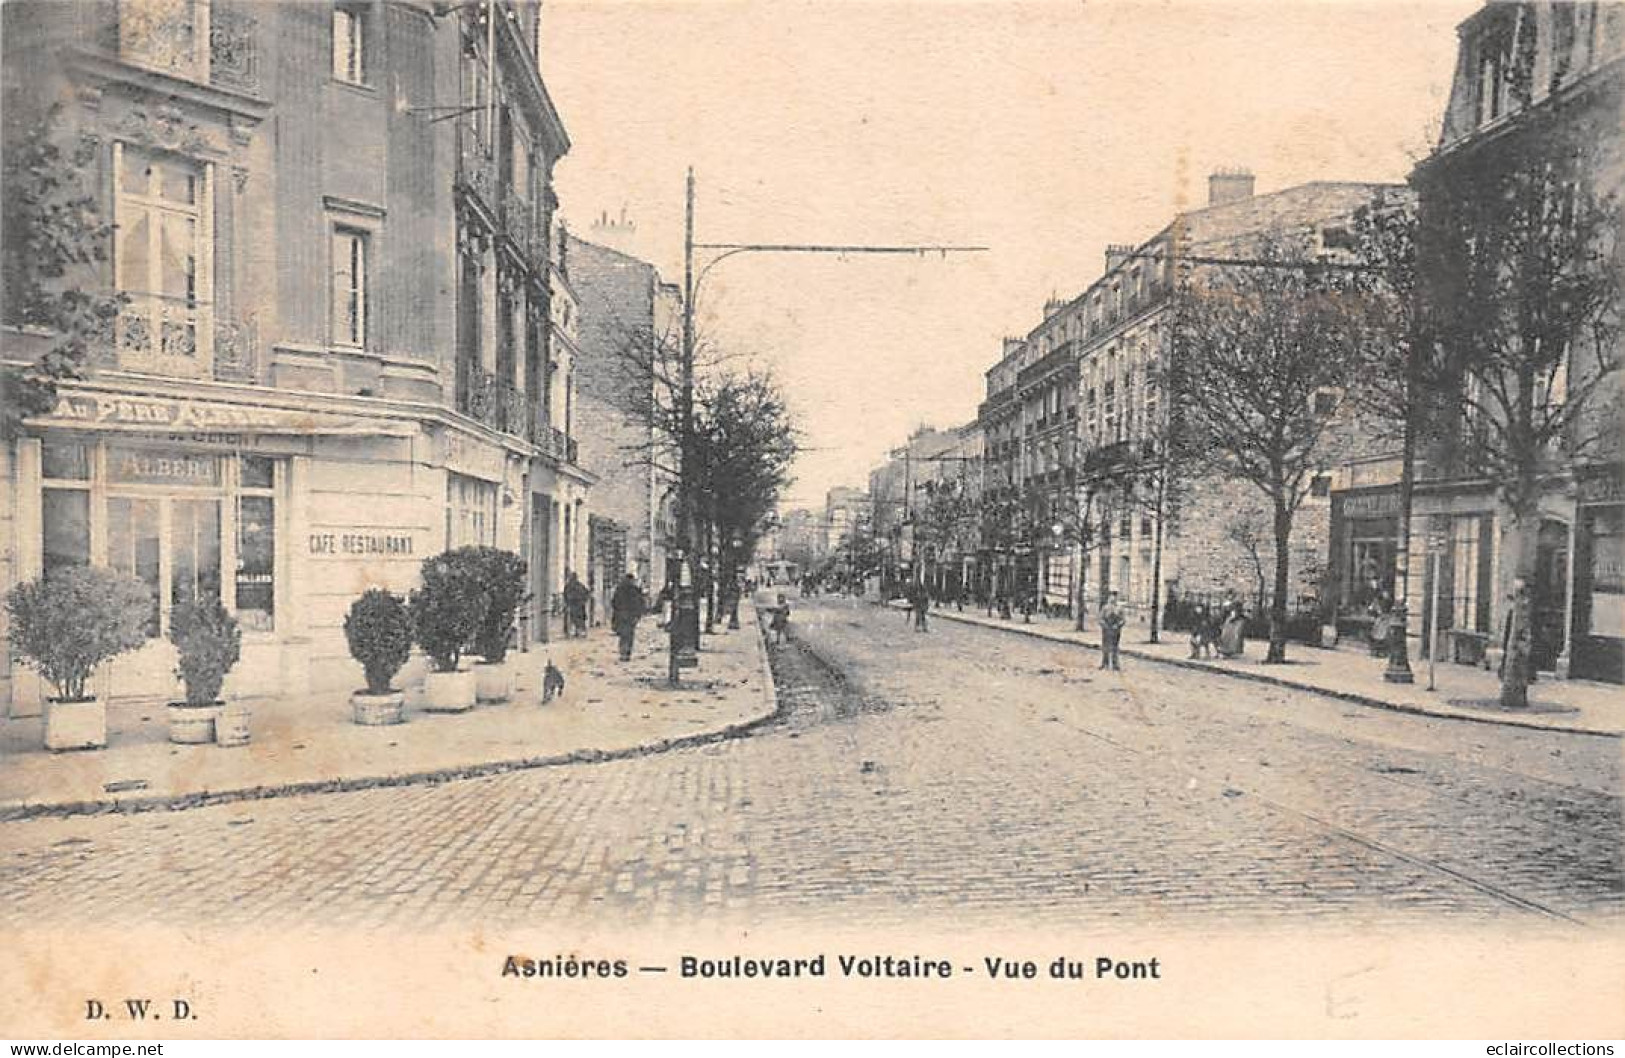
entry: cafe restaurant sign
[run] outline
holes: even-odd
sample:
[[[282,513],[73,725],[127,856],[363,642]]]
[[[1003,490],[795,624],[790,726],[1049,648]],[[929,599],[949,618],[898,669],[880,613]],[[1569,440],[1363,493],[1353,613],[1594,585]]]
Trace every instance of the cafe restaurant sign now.
[[[210,401],[111,394],[62,394],[51,414],[29,420],[30,425],[135,432],[176,432],[296,434],[379,434],[398,435],[413,430],[405,423],[280,408],[244,405]]]

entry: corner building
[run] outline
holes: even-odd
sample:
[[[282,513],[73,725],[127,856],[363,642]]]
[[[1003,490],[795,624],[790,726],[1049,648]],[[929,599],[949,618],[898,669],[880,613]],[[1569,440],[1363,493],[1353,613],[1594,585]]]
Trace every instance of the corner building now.
[[[352,599],[372,585],[403,592],[415,585],[422,560],[448,546],[483,543],[519,552],[531,566],[535,599],[522,621],[526,641],[542,637],[557,555],[556,510],[575,508],[593,478],[574,463],[549,335],[549,235],[554,207],[551,171],[570,143],[539,74],[540,5],[522,0],[451,4],[400,0],[270,3],[241,0],[123,0],[74,4],[23,0],[4,5],[6,141],[48,115],[59,142],[92,144],[96,162],[75,176],[115,229],[107,260],[66,282],[126,298],[120,317],[84,381],[61,385],[59,403],[0,454],[6,543],[0,589],[73,562],[112,566],[145,579],[155,593],[148,645],[101,671],[113,699],[175,697],[174,654],[165,637],[176,604],[216,593],[244,627],[243,655],[226,693],[291,696],[356,687],[361,675],[345,649],[341,622]],[[44,689],[35,675],[5,656],[0,691],[14,716],[36,711]],[[27,362],[49,346],[51,336],[6,329],[0,355]]]

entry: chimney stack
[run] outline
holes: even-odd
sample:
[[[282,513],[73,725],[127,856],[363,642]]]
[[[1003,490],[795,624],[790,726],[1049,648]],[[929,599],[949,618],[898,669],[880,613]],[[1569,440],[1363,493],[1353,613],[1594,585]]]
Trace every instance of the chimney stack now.
[[[1132,258],[1136,249],[1133,245],[1123,244],[1108,244],[1105,251],[1105,272],[1110,273]]]
[[[1218,206],[1246,200],[1254,196],[1255,176],[1250,170],[1243,168],[1222,168],[1209,175],[1209,206]]]

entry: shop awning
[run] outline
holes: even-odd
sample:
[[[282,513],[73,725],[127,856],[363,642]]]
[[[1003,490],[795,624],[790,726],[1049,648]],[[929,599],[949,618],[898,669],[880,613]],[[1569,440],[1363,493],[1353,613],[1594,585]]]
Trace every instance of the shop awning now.
[[[412,436],[416,431],[415,424],[397,419],[357,416],[295,409],[235,404],[215,401],[94,393],[61,393],[52,413],[27,420],[29,426],[145,434],[191,433],[320,436]]]

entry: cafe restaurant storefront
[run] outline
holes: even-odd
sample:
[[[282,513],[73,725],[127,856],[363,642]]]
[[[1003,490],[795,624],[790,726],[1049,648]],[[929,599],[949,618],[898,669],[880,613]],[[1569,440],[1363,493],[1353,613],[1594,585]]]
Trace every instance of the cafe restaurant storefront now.
[[[422,560],[444,547],[476,542],[521,551],[524,526],[513,496],[524,496],[529,453],[427,406],[309,395],[297,406],[252,405],[76,383],[65,385],[53,413],[31,420],[11,451],[12,562],[4,589],[64,565],[91,564],[123,570],[153,590],[147,644],[102,668],[100,691],[114,701],[174,699],[180,690],[168,634],[176,607],[199,597],[217,596],[237,618],[243,635],[242,655],[225,688],[227,695],[277,696],[352,689],[360,675],[345,646],[341,625],[351,600],[372,585],[403,593],[416,583]],[[35,715],[48,690],[35,673],[7,655],[3,688],[9,715]]]
[[[1380,596],[1391,602],[1394,598],[1396,559],[1399,543],[1400,499],[1397,484],[1336,491],[1331,493],[1330,544],[1336,614],[1340,630],[1363,632],[1367,628],[1371,605]]]

